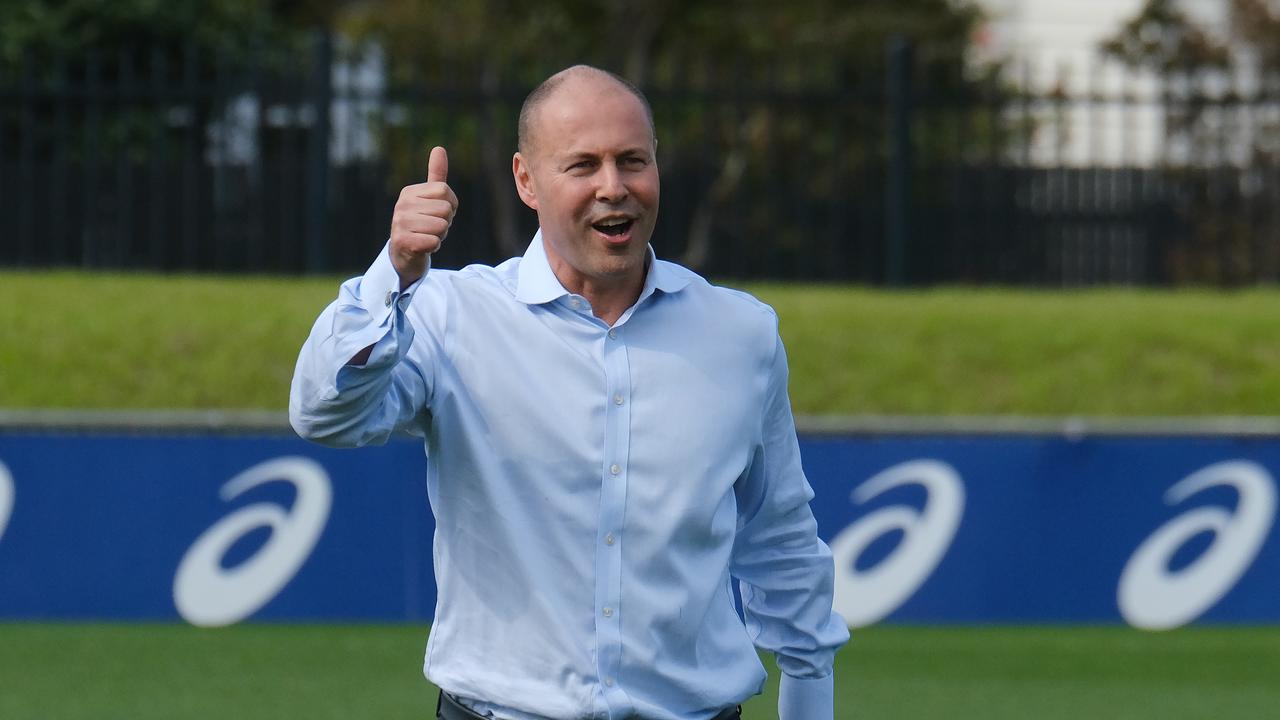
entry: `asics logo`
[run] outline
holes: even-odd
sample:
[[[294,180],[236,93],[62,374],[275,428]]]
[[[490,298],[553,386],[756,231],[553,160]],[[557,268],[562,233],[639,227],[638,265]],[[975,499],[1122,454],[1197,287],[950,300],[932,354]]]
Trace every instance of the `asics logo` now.
[[[2,540],[14,507],[15,491],[12,475],[4,464],[0,461],[0,540]]]
[[[251,467],[225,484],[220,493],[224,501],[230,501],[249,489],[271,482],[289,482],[296,487],[296,499],[289,510],[272,502],[261,502],[243,507],[224,517],[201,534],[182,559],[174,577],[173,594],[175,606],[185,620],[197,626],[223,626],[241,621],[260,609],[283,589],[307,560],[329,517],[332,493],[328,475],[318,463],[303,457],[282,457]],[[272,532],[264,546],[250,558],[230,569],[222,568],[222,560],[228,549],[249,532],[266,527]]]
[[[864,516],[847,527],[832,540],[831,546],[836,568],[834,607],[853,628],[871,625],[886,617],[912,596],[932,573],[950,546],[963,516],[965,501],[964,485],[952,466],[938,460],[920,459],[893,466],[875,475],[852,492],[853,504],[863,504],[891,489],[913,484],[923,487],[927,494],[923,508],[918,510],[908,505],[896,505],[883,508]],[[858,557],[877,539],[893,531],[902,531],[903,538],[890,554],[868,569],[857,570]]]
[[[1148,629],[1170,629],[1193,621],[1219,601],[1230,591],[1253,562],[1270,532],[1276,509],[1276,490],[1274,481],[1264,467],[1249,461],[1228,461],[1209,466],[1185,478],[1168,489],[1165,494],[1166,504],[1175,505],[1206,489],[1225,486],[1236,489],[1239,499],[1234,511],[1212,506],[1190,509],[1161,526],[1136,549],[1121,574],[1117,592],[1117,602],[1124,619],[1133,626]],[[1175,553],[1193,538],[1207,532],[1213,535],[1212,543],[1194,562],[1176,571],[1168,569]]]

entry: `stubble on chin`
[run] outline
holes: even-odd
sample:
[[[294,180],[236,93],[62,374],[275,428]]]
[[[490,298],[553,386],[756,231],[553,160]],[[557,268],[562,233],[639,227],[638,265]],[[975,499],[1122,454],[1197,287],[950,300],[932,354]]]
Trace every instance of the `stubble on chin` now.
[[[609,254],[599,258],[597,269],[601,276],[617,279],[624,279],[638,272],[643,275],[645,260],[644,255],[638,255],[628,249],[626,253]]]

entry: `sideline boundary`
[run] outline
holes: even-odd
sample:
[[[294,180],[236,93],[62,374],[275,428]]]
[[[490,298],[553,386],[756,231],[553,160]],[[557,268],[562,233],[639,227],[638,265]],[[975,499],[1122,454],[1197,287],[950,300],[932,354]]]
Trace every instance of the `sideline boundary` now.
[[[1125,417],[944,416],[869,415],[796,416],[798,433],[809,436],[976,435],[1017,435],[1062,436],[1072,440],[1092,436],[1161,436],[1280,437],[1280,416]],[[85,431],[122,432],[148,434],[162,432],[232,434],[258,433],[291,434],[286,412],[270,410],[170,410],[156,411],[41,409],[0,409],[0,432],[29,431]]]

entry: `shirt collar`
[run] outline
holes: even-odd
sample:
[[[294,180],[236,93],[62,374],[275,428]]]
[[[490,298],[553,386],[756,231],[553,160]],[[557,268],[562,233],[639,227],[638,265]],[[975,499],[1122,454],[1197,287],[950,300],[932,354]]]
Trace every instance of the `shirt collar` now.
[[[552,271],[544,247],[540,229],[530,243],[519,265],[515,295],[517,300],[532,305],[547,303],[569,294]],[[658,260],[651,245],[647,246],[648,266],[644,285],[638,300],[642,300],[658,290],[668,293],[679,292],[691,282],[687,273],[679,272],[677,266]]]

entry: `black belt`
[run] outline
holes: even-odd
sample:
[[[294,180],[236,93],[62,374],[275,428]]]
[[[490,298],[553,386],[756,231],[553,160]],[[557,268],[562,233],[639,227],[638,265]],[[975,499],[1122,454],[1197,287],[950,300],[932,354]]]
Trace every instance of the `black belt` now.
[[[492,720],[484,716],[480,715],[461,704],[452,695],[440,690],[437,708],[437,720]],[[726,709],[715,716],[711,720],[741,720],[741,706],[735,706]]]

